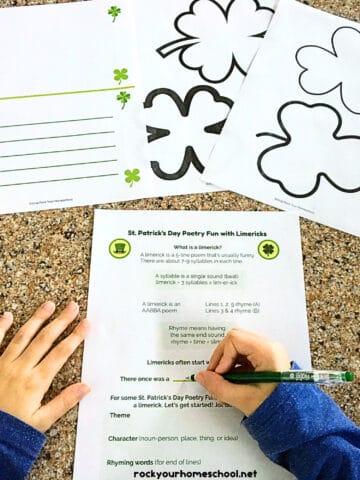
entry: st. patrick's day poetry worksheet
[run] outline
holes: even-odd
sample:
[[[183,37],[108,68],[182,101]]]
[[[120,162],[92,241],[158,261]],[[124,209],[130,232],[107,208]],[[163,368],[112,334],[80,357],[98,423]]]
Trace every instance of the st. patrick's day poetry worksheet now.
[[[270,462],[262,453],[241,424],[242,414],[234,408],[218,403],[196,382],[176,382],[205,368],[213,350],[229,329],[239,327],[252,330],[280,341],[286,345],[290,356],[305,368],[311,367],[307,326],[298,217],[292,213],[268,212],[115,211],[96,210],[93,241],[88,313],[93,328],[85,344],[83,371],[83,380],[91,385],[92,392],[80,405],[74,479],[103,480],[139,478],[199,477],[199,472],[212,472],[214,479],[219,471],[229,478],[254,477],[269,480],[293,478],[288,472]]]

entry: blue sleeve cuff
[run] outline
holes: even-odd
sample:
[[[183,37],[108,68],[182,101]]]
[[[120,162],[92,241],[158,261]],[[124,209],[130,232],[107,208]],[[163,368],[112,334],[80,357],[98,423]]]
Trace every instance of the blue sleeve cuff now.
[[[259,407],[255,412],[243,421],[243,425],[258,443],[263,452],[270,457],[273,458],[282,453],[299,446],[314,439],[326,435],[336,435],[341,434],[345,431],[352,431],[356,426],[345,415],[334,401],[318,387],[313,384],[289,383],[280,383],[272,393]],[[292,368],[297,368],[296,363]]]
[[[248,431],[258,443],[263,452],[269,456],[286,451],[303,442],[314,432],[314,415],[310,412],[316,412],[319,407],[316,401],[316,395],[314,391],[317,387],[312,385],[290,384],[281,383],[274,391],[260,406],[254,413],[244,420],[243,424]],[[308,408],[310,401],[310,411]]]
[[[13,416],[0,410],[0,464],[1,480],[22,480],[26,477],[39,454],[46,440],[46,436],[41,432],[35,429]]]

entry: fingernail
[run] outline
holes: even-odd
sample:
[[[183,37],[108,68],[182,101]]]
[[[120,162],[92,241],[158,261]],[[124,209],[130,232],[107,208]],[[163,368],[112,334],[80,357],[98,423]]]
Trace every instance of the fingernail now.
[[[42,306],[42,308],[48,311],[51,311],[55,309],[55,305],[54,302],[50,301],[45,302]]]
[[[70,309],[70,311],[74,311],[74,312],[78,310],[78,308],[79,308],[77,303],[73,301],[71,301],[68,305],[68,309]]]
[[[11,320],[12,322],[12,316],[11,312],[5,312],[1,315],[1,319],[6,320]]]
[[[201,372],[200,372],[196,374],[194,378],[195,378],[196,381],[202,385],[204,384],[204,380],[203,376]]]
[[[89,385],[85,384],[81,384],[80,386],[79,384],[79,391],[78,391],[80,399],[84,398],[91,390],[91,387]]]
[[[86,337],[89,332],[90,328],[90,322],[85,318],[83,319],[82,319],[76,327],[77,332],[85,337]]]

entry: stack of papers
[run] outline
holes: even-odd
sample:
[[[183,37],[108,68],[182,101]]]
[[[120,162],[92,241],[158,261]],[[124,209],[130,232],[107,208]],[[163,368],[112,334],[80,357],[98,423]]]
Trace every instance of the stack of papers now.
[[[360,28],[358,24],[315,9],[294,0],[179,0],[175,2],[160,0],[113,4],[95,0],[90,2],[2,9],[0,15],[3,64],[7,66],[0,79],[1,94],[0,143],[0,213],[5,213],[103,203],[140,198],[228,189],[356,235],[360,235],[360,225],[353,212],[360,207],[360,165],[358,161],[360,146],[360,107],[359,78]]]
[[[292,475],[269,461],[240,425],[241,413],[210,398],[197,383],[174,383],[205,367],[212,350],[230,328],[241,326],[284,342],[291,356],[306,369],[310,364],[298,215],[360,236],[360,105],[360,25],[291,0],[137,0],[130,2],[95,1],[0,9],[3,72],[0,77],[0,214],[122,201],[131,199],[229,189],[291,213],[217,212],[134,212],[95,211],[88,317],[95,320],[93,331],[85,346],[83,380],[91,384],[94,392],[80,406],[74,479],[163,478],[210,472],[231,478],[260,476],[269,479],[291,479]]]
[[[263,44],[254,61],[225,126],[222,137],[216,145],[203,179],[282,209],[295,211],[302,216],[360,236],[360,221],[355,212],[360,208],[360,68],[358,60],[360,53],[360,26],[353,22],[328,14],[291,0],[281,0]]]

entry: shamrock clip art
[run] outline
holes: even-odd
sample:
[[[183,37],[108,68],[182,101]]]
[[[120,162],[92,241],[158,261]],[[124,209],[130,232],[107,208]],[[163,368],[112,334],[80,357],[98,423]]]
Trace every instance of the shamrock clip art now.
[[[113,21],[114,23],[117,17],[118,17],[121,12],[121,8],[120,8],[116,6],[111,6],[108,10],[108,14],[113,17]]]
[[[140,171],[138,168],[134,168],[133,170],[127,169],[124,172],[125,178],[125,182],[129,184],[129,187],[132,187],[134,183],[135,182],[139,182],[141,178],[139,175]]]

